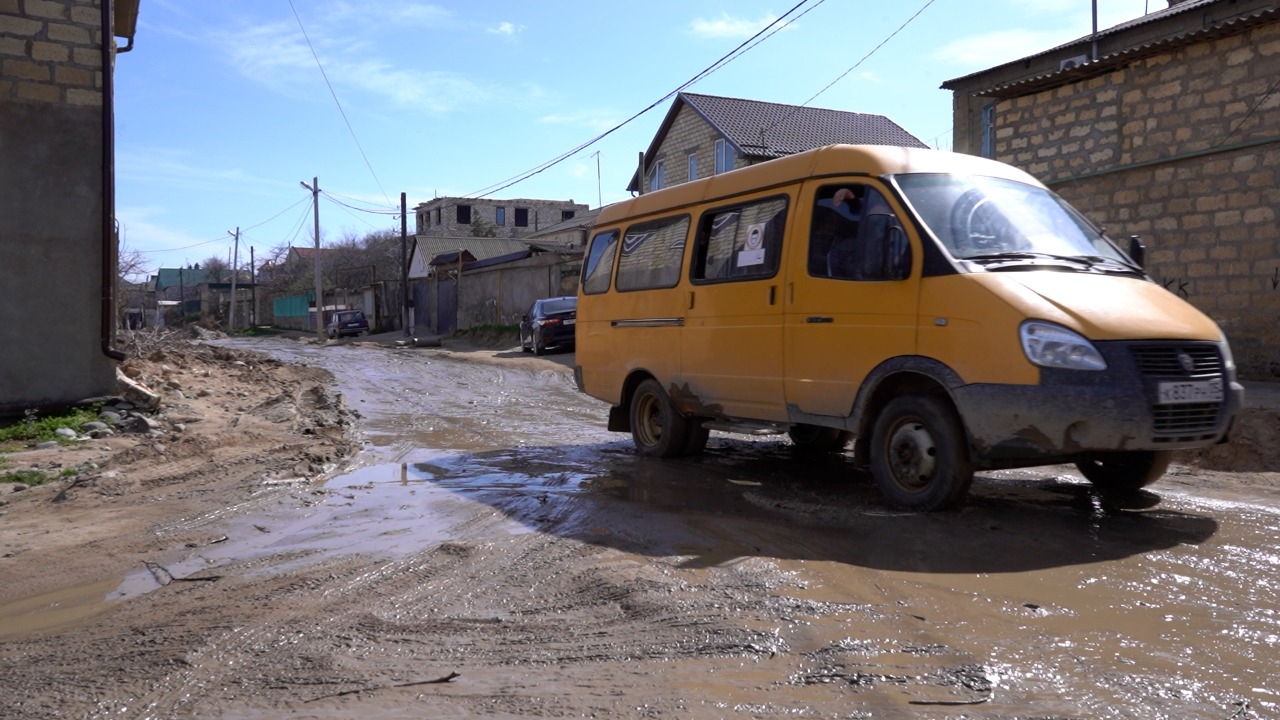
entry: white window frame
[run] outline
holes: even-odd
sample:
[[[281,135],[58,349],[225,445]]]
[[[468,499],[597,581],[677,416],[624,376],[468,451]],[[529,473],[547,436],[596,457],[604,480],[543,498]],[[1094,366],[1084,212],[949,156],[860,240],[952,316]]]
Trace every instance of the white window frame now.
[[[697,179],[697,153],[690,153],[688,156],[688,180],[692,181]]]
[[[665,185],[665,160],[658,160],[651,169],[649,181],[649,191],[662,189]]]
[[[717,139],[715,147],[715,174],[719,174],[733,170],[735,155],[732,145],[726,140],[722,139]]]

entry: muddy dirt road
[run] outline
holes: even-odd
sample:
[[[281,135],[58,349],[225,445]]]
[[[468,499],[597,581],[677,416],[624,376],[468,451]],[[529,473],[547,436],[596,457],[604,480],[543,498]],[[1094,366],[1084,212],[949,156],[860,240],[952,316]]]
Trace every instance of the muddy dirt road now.
[[[32,599],[32,614],[0,631],[0,717],[127,718],[803,717],[854,718],[1275,718],[1280,708],[1280,473],[1215,473],[1178,465],[1140,508],[1111,508],[1065,467],[982,474],[962,511],[918,516],[890,511],[843,457],[796,458],[785,441],[713,434],[706,455],[677,462],[637,458],[627,437],[604,431],[605,408],[574,389],[565,354],[537,360],[517,351],[458,353],[349,343],[327,347],[273,339],[235,344],[332,371],[347,406],[359,411],[366,444],[353,469],[322,484],[290,484],[228,510],[187,515],[147,527],[166,547],[147,568]],[[76,616],[65,624],[38,623],[59,606]]]

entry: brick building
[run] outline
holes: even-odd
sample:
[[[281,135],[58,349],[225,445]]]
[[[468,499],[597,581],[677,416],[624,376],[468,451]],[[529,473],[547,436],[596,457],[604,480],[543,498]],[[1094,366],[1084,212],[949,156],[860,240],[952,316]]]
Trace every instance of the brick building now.
[[[893,145],[924,148],[925,144],[885,116],[680,92],[643,157],[644,187],[640,186],[640,169],[633,175],[628,190],[647,192],[826,145],[839,143]]]
[[[1148,244],[1147,269],[1152,278],[1212,316],[1226,331],[1243,377],[1251,380],[1280,378],[1280,229],[1276,226],[1280,197],[1280,3],[1275,0],[1170,0],[1169,7],[1038,54],[942,84],[954,93],[954,149],[999,159],[1031,172],[1122,241],[1135,233]]]
[[[112,75],[117,51],[113,37],[129,40],[119,53],[132,48],[138,0],[0,0],[0,349],[0,417],[116,393],[115,362],[124,357],[114,347],[117,238],[114,219],[114,145]]]
[[[588,210],[590,206],[572,201],[525,199],[490,199],[443,197],[419,204],[416,208],[416,235],[420,237],[464,237],[476,235],[512,239],[524,237],[569,219]]]

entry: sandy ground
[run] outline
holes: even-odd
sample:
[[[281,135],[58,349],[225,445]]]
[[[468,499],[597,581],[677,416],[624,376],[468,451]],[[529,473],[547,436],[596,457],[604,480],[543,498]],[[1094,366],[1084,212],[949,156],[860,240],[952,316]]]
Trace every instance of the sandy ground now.
[[[342,341],[322,358],[310,340],[300,339],[294,363],[243,349],[182,342],[130,361],[131,372],[164,395],[157,435],[122,435],[72,448],[11,453],[7,468],[78,469],[74,477],[0,497],[0,717],[974,717],[1277,717],[1280,691],[1268,669],[1280,661],[1280,617],[1274,580],[1279,520],[1280,421],[1273,407],[1247,409],[1232,445],[1183,456],[1163,484],[1175,494],[1156,513],[1138,514],[1101,508],[1080,483],[1057,475],[1011,473],[975,483],[973,500],[961,513],[919,516],[887,512],[867,487],[848,488],[840,463],[796,460],[777,444],[714,439],[704,460],[656,465],[633,457],[624,438],[603,431],[603,409],[580,399],[567,376],[572,354],[532,358],[495,341],[404,352],[374,341]],[[375,366],[366,384],[335,382],[334,369]]]

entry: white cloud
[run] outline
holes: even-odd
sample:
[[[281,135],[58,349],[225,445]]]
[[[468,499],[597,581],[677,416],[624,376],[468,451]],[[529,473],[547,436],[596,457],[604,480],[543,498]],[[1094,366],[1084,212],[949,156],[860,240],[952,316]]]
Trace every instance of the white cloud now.
[[[498,25],[487,29],[486,31],[492,34],[496,34],[506,36],[514,36],[524,31],[526,28],[522,25],[517,26],[509,22],[503,22]]]
[[[935,57],[956,66],[975,69],[987,68],[1044,51],[1065,41],[1060,31],[1043,31],[1039,32],[1022,29],[1011,29],[991,32],[957,39],[937,49],[934,53]]]
[[[355,90],[380,96],[398,105],[435,113],[445,113],[466,105],[486,100],[493,93],[457,73],[401,69],[378,57],[360,42],[348,39],[342,34],[309,30],[310,48],[295,24],[280,22],[250,28],[239,34],[233,42],[225,42],[232,63],[242,74],[279,92],[300,95],[313,93],[319,80],[316,55],[324,69],[324,74],[344,103],[355,102],[348,92]]]
[[[776,16],[769,14],[759,19],[736,18],[723,12],[719,18],[710,20],[699,17],[693,20],[690,25],[690,30],[693,34],[706,38],[749,38],[765,27],[777,20]]]
[[[574,112],[563,112],[545,115],[539,118],[539,122],[556,125],[561,125],[588,129],[593,132],[601,132],[617,126],[620,120],[617,115],[609,111],[584,109]]]

